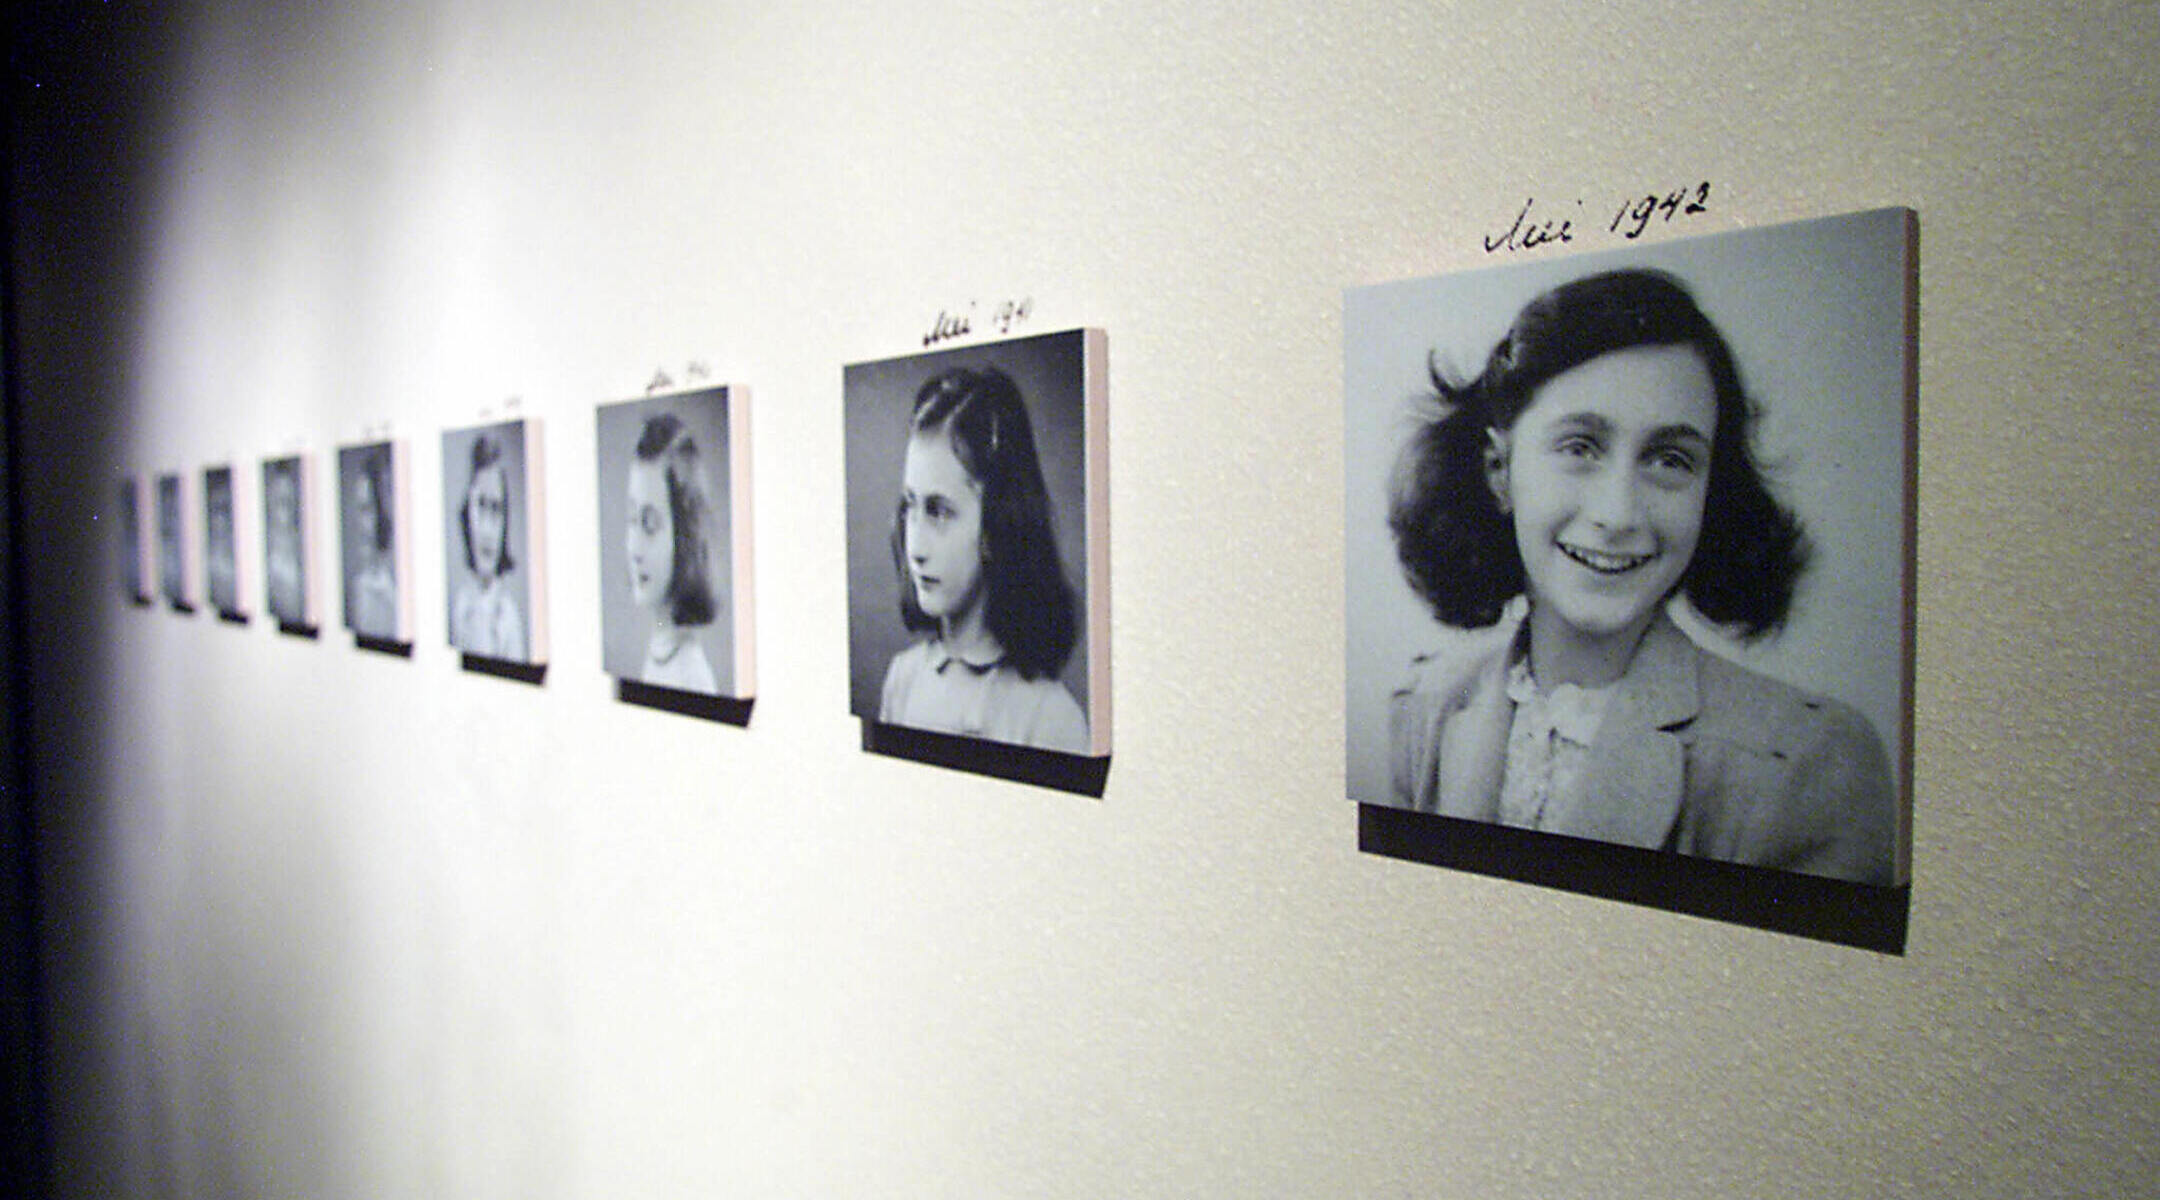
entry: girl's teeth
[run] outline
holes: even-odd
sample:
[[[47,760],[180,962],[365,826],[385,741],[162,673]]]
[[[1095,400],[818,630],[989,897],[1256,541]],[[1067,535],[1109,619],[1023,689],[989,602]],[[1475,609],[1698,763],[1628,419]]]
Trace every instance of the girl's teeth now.
[[[1573,559],[1599,571],[1615,572],[1631,569],[1648,560],[1649,556],[1609,554],[1571,546],[1562,546],[1563,552]]]

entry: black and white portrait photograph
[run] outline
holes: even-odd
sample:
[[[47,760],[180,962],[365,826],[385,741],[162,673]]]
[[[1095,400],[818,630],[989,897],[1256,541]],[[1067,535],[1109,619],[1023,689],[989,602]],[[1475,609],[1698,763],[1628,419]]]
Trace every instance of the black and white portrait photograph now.
[[[648,686],[701,695],[743,698],[754,693],[754,661],[752,657],[747,395],[741,388],[705,387],[600,406],[595,418],[603,667],[610,676]]]
[[[176,474],[160,474],[156,480],[156,494],[159,578],[161,593],[169,606],[177,610],[190,611],[193,606],[188,581],[191,574],[183,476]]]
[[[1105,338],[1100,330],[1076,330],[848,366],[844,373],[852,713],[868,722],[1087,756],[1109,754]]]
[[[1546,834],[1872,886],[1905,883],[1910,630],[1908,589],[1912,390],[1913,214],[1880,211],[1350,290],[1345,296],[1347,788],[1353,801]]]
[[[449,645],[468,655],[505,663],[532,665],[546,662],[541,547],[538,422],[517,420],[444,432],[442,437],[444,540]]]
[[[236,528],[237,518],[233,472],[230,466],[206,468],[203,474],[205,553],[208,601],[213,612],[230,620],[244,617]]]
[[[409,481],[405,479],[407,458],[399,441],[382,441],[338,448],[339,527],[340,531],[344,624],[360,639],[405,645],[411,642],[410,598],[407,566]]]
[[[282,630],[308,630],[316,626],[310,575],[312,541],[309,517],[309,481],[308,460],[300,454],[266,459],[261,464],[264,538],[265,598],[268,612]]]
[[[132,476],[121,481],[118,491],[118,573],[123,596],[138,604],[148,603],[152,598],[149,590],[143,522],[143,504],[140,478]]]

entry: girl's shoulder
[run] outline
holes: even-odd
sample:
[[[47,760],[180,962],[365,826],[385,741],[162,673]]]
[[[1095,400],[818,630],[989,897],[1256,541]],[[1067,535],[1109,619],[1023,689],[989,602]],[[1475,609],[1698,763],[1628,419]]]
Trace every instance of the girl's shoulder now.
[[[885,677],[884,687],[889,690],[910,680],[922,673],[930,665],[933,643],[930,639],[917,639],[894,655],[889,661]]]
[[[1873,884],[1894,882],[1898,789],[1884,742],[1868,719],[1852,706],[1779,680],[1705,650],[1700,652],[1698,716],[1678,734],[1687,748],[1691,792],[1682,838],[1690,853]]]
[[[1447,628],[1445,640],[1434,648],[1413,656],[1403,683],[1394,690],[1393,699],[1398,705],[1412,700],[1445,708],[1459,706],[1477,686],[1505,668],[1520,627],[1521,615],[1513,612],[1492,626],[1478,629]]]
[[[1879,740],[1865,717],[1849,704],[1776,678],[1700,647],[1698,728],[1703,734],[1746,745],[1774,757],[1803,761],[1826,753],[1882,755]]]
[[[1072,754],[1086,754],[1090,744],[1088,721],[1078,702],[1058,678],[1049,675],[1027,680],[1011,667],[1000,667],[999,671],[1007,676],[1011,695],[1016,698],[1011,711],[1020,718],[1010,740],[1025,744]]]

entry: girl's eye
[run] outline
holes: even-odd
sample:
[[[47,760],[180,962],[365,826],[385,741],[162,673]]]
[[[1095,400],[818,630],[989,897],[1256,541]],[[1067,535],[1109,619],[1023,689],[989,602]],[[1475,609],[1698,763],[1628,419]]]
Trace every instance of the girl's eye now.
[[[1599,447],[1594,439],[1580,434],[1564,436],[1555,443],[1554,448],[1555,452],[1563,457],[1579,459],[1593,459],[1599,454]]]
[[[1672,486],[1681,486],[1693,480],[1699,472],[1699,464],[1695,456],[1676,448],[1662,448],[1652,452],[1648,459],[1648,468],[1653,480]]]

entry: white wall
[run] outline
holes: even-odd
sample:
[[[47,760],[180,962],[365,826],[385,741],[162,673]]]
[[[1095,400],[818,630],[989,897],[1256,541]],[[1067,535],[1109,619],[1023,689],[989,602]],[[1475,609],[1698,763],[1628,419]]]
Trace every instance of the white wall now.
[[[146,166],[84,208],[33,171],[24,227],[24,429],[29,493],[61,1181],[70,1195],[401,1197],[1334,1195],[1595,1196],[2130,1194],[2160,1175],[2159,757],[2154,750],[2156,316],[2160,311],[2160,18],[2152,4],[1680,7],[1662,4],[523,4],[436,0],[406,5],[209,4],[132,30],[148,77],[87,63],[161,103],[125,145],[79,141],[68,152]],[[1713,211],[1658,238],[1897,204],[1921,214],[1919,613],[1912,924],[1907,954],[1887,956],[1358,854],[1343,765],[1341,288],[1476,265],[1527,195],[1605,202],[1701,180],[1714,183]],[[1092,323],[1110,330],[1116,757],[1099,801],[862,753],[848,706],[840,364],[916,347],[939,309],[1028,296],[1036,332]],[[591,409],[694,357],[754,391],[759,698],[746,729],[619,705],[599,667]],[[414,445],[420,638],[410,661],[355,651],[335,624],[316,642],[120,602],[109,525],[118,477],[332,446],[387,424]],[[515,396],[548,426],[554,666],[540,687],[464,672],[442,639],[437,437]]]

